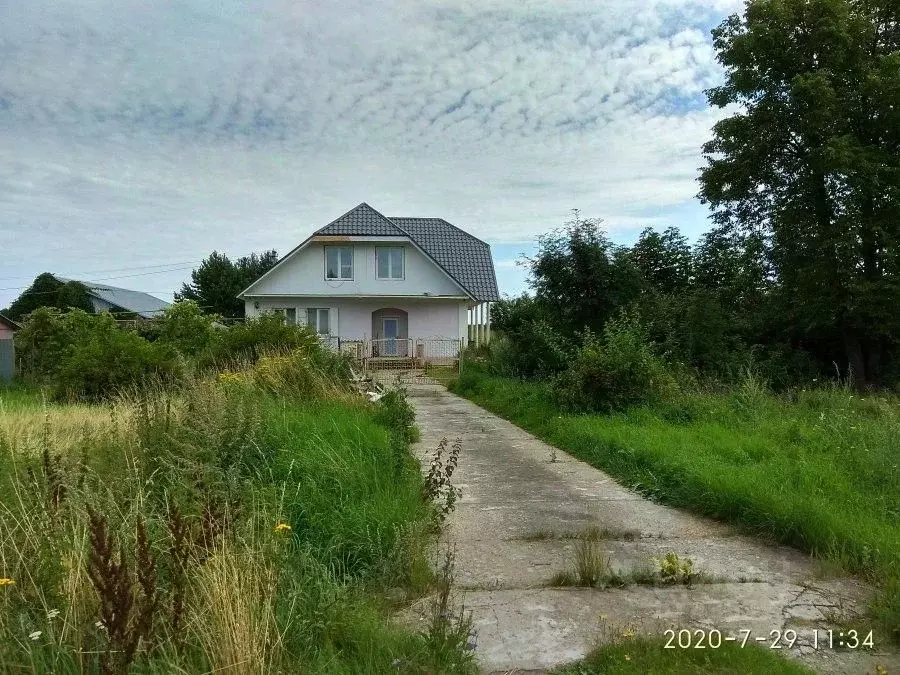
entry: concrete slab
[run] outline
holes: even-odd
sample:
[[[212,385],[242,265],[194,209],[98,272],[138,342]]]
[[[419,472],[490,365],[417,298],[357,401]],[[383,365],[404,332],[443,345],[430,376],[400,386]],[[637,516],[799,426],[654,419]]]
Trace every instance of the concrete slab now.
[[[441,438],[461,438],[463,451],[453,482],[464,491],[444,535],[455,546],[458,598],[472,614],[478,634],[477,658],[485,672],[540,671],[583,657],[593,646],[632,630],[660,635],[666,629],[713,628],[739,639],[743,630],[750,630],[754,638],[790,628],[798,632],[797,644],[784,652],[825,673],[871,673],[878,662],[891,672],[900,670],[900,657],[881,644],[875,653],[811,649],[813,630],[830,628],[835,617],[852,618],[862,612],[870,589],[853,579],[819,579],[817,564],[800,552],[737,534],[730,526],[647,501],[602,472],[546,444],[512,424],[437,386],[417,386],[408,389],[423,436],[416,449],[425,464]],[[596,546],[614,569],[626,571],[648,566],[671,551],[689,559],[711,582],[686,587],[633,585],[622,589],[553,588],[547,585],[556,573],[574,567],[576,536],[587,528],[604,531]],[[427,599],[412,607],[404,618],[411,621],[423,620]]]

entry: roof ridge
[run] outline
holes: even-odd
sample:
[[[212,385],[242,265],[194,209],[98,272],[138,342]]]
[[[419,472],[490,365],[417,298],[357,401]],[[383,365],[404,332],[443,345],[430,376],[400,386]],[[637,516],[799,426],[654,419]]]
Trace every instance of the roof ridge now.
[[[314,231],[314,234],[323,230],[336,223],[362,207],[368,208],[380,217],[396,227],[399,227],[386,216],[366,202],[363,201],[323,226]]]

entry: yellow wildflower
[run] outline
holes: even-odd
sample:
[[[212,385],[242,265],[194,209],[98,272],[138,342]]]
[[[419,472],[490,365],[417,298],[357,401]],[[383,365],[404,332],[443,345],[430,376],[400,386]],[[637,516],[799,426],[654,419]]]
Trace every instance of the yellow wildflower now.
[[[625,654],[624,657],[626,661],[630,661],[631,659],[630,655],[629,654]]]
[[[627,638],[631,638],[635,636],[635,632],[633,628],[629,628],[622,632],[621,635],[622,637]]]
[[[279,522],[274,529],[277,533],[291,531],[292,527],[288,524],[283,522]]]
[[[7,578],[0,578],[0,586],[8,586],[15,585],[15,581],[13,579]]]

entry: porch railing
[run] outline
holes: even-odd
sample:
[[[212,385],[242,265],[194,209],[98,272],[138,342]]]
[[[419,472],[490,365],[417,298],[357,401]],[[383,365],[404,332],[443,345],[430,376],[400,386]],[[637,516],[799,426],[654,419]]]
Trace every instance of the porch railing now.
[[[332,338],[328,343],[329,347],[349,356],[355,360],[373,368],[383,363],[387,367],[397,367],[420,368],[430,365],[440,365],[453,366],[458,365],[463,341],[456,339],[409,338],[405,339],[394,338],[357,340],[336,340]]]

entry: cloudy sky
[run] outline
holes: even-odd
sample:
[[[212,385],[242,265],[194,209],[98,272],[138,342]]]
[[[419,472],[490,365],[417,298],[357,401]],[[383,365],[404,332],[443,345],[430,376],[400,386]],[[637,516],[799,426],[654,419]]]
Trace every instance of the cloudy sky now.
[[[643,226],[679,225],[692,238],[708,227],[705,211],[695,200],[699,150],[718,114],[707,107],[702,91],[721,80],[708,30],[742,5],[738,0],[397,0],[32,0],[0,3],[0,308],[44,270],[147,291],[169,299],[194,264],[215,248],[235,256],[270,247],[285,253],[314,230],[363,200],[388,215],[441,216],[492,243],[502,292],[515,293],[523,288],[523,272],[512,263],[519,253],[532,251],[535,236],[565,222],[572,207],[605,219],[615,240],[629,242]]]

